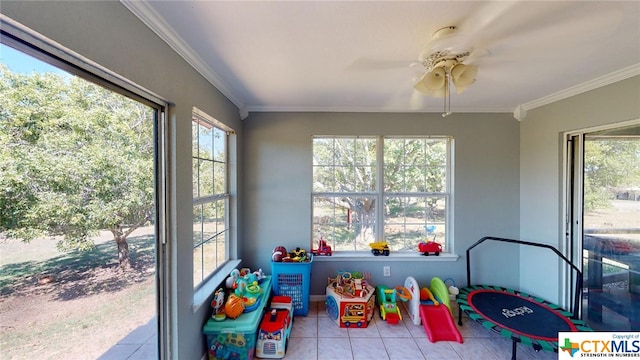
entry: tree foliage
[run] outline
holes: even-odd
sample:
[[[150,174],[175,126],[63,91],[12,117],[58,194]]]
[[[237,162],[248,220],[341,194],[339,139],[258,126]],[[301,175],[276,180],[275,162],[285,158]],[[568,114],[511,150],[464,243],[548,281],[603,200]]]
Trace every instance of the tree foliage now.
[[[375,137],[365,137],[325,138],[314,138],[313,151],[314,159],[314,233],[330,240],[337,250],[359,250],[368,249],[368,242],[376,241],[376,211],[384,211],[385,225],[384,236],[386,241],[392,242],[392,248],[396,250],[413,248],[416,242],[424,238],[426,224],[435,222],[444,223],[441,194],[446,191],[447,143],[446,139],[410,138],[385,138],[381,153],[384,163],[378,163],[378,148],[380,144]],[[384,204],[377,204],[377,193],[383,186],[385,195]],[[378,179],[378,166],[383,166],[382,179]]]
[[[27,241],[44,236],[63,236],[58,245],[61,250],[75,249],[86,250],[93,247],[92,237],[100,230],[109,229],[119,245],[121,265],[128,265],[128,250],[125,239],[134,229],[152,220],[154,185],[153,174],[154,165],[153,132],[154,110],[140,103],[78,78],[49,73],[15,74],[0,64],[0,173],[0,232],[9,237]]]
[[[590,211],[595,209],[608,207],[618,190],[626,188],[640,188],[640,140],[636,138],[614,138],[592,138],[585,142],[584,164],[585,192],[585,210]]]

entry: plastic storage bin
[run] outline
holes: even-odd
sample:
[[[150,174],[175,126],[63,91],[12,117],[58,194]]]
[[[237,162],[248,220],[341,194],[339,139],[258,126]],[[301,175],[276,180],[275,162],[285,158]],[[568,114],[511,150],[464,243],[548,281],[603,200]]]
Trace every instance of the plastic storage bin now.
[[[307,262],[271,262],[272,272],[272,281],[273,291],[275,295],[290,296],[292,301],[294,315],[306,316],[308,314],[309,306],[310,281],[313,258]]]
[[[268,302],[271,290],[271,281],[272,277],[268,277],[260,284],[262,292],[260,305],[254,310],[250,312],[244,313],[235,319],[228,318],[223,321],[216,321],[210,318],[203,328],[203,333],[206,337],[208,355],[210,360],[244,359],[251,360],[254,356],[258,328],[264,312],[264,308]]]

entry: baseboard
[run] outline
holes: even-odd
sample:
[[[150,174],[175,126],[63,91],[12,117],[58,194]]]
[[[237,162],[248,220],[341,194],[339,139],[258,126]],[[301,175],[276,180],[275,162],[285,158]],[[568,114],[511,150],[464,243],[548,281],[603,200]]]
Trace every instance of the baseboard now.
[[[326,300],[326,295],[310,295],[310,301],[317,302],[322,302]]]

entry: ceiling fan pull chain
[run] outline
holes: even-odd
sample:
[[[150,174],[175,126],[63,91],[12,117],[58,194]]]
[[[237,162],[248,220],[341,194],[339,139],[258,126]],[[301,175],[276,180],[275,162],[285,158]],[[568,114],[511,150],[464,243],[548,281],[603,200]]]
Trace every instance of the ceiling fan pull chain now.
[[[444,104],[443,108],[444,107],[442,115],[443,118],[451,114],[450,107],[450,74],[447,70],[447,72],[445,72],[445,85]]]

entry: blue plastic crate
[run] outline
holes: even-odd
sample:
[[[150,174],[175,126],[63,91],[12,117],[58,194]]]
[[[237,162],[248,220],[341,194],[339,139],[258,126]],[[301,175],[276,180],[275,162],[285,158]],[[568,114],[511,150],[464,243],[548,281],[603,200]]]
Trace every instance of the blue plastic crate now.
[[[272,288],[275,295],[291,296],[294,315],[306,316],[308,314],[309,306],[311,267],[313,259],[307,262],[271,262],[272,276]]]

